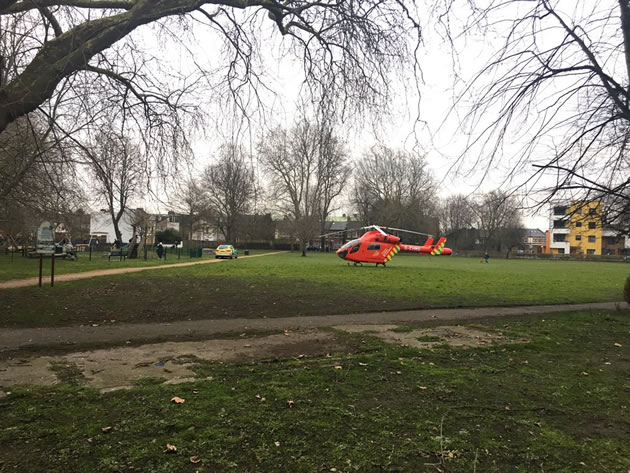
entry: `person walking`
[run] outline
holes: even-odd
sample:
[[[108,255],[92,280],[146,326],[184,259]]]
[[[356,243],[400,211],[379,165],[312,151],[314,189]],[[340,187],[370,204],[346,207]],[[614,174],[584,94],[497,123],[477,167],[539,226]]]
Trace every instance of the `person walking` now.
[[[162,259],[162,257],[164,254],[164,248],[162,242],[159,242],[157,246],[156,252],[157,254],[159,259]]]
[[[485,262],[485,264],[488,264],[489,256],[488,252],[486,251],[483,257],[483,258]]]

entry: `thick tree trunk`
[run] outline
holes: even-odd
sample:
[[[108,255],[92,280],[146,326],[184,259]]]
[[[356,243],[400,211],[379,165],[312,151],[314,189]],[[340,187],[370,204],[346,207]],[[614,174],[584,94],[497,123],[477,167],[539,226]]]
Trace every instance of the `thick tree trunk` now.
[[[116,238],[122,245],[122,236],[121,232],[119,228],[119,223],[117,220],[113,220],[113,224],[115,232]]]
[[[127,35],[139,26],[150,23],[159,18],[191,12],[209,1],[191,0],[137,0],[129,11],[108,17],[84,22],[52,40],[48,41],[38,52],[30,63],[18,77],[0,89],[0,132],[16,119],[34,110],[51,97],[58,84],[65,78],[86,67],[90,59]],[[0,6],[13,4],[10,0],[2,0]]]

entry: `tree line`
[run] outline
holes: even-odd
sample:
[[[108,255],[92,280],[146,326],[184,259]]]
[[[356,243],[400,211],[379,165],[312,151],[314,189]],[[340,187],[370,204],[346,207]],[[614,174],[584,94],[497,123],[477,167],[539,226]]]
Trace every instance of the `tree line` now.
[[[629,234],[628,128],[630,120],[630,5],[628,1],[575,2],[575,8],[563,10],[555,0],[517,0],[510,2],[437,1],[425,10],[417,2],[402,0],[369,0],[354,2],[255,0],[104,0],[0,0],[0,203],[4,228],[17,224],[31,214],[15,210],[28,204],[39,212],[63,212],[85,198],[75,180],[76,165],[97,167],[103,176],[127,165],[98,163],[103,153],[92,152],[111,127],[124,139],[113,139],[118,147],[134,146],[144,158],[135,181],[169,177],[191,159],[190,131],[206,118],[198,100],[190,97],[208,96],[224,109],[237,110],[245,120],[255,113],[265,114],[266,45],[281,45],[281,50],[302,66],[299,80],[304,97],[338,120],[369,115],[376,121],[385,117],[400,84],[420,88],[424,24],[441,33],[457,59],[461,41],[490,33],[502,39],[492,42],[493,53],[472,78],[460,75],[454,59],[454,114],[460,118],[461,131],[469,138],[455,169],[461,173],[476,172],[483,176],[500,165],[508,171],[504,183],[529,194],[538,189],[538,208],[556,198],[601,201],[605,204],[604,220],[621,234]],[[377,161],[369,170],[360,166],[371,159],[368,152],[353,168],[353,177],[378,185],[368,174],[375,168],[396,180],[397,188],[355,187],[352,196],[355,212],[362,217],[426,225],[431,212],[411,184]],[[269,172],[269,188],[276,192],[276,205],[302,224],[296,232],[306,234],[326,212],[326,198],[314,199],[314,195],[335,194],[335,183],[327,190],[289,187],[286,178]],[[198,27],[211,34],[219,58],[216,64],[203,64],[191,55],[191,69],[178,71],[136,36],[140,28],[185,50],[198,40],[195,36]],[[301,178],[315,180],[317,165],[311,155]],[[36,202],[28,203],[33,189],[40,189]],[[283,145],[282,133],[267,138]],[[423,210],[411,217],[402,208]],[[281,164],[292,156],[287,153],[276,157]],[[125,189],[116,189],[118,197],[124,200]],[[422,184],[422,167],[414,170]],[[233,227],[233,223],[223,220],[222,227]]]

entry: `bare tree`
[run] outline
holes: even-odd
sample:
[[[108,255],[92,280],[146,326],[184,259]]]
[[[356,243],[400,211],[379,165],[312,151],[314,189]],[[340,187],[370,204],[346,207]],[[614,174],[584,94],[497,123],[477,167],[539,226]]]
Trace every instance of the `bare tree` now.
[[[472,206],[475,218],[475,225],[479,231],[480,243],[484,250],[494,249],[498,250],[507,249],[508,255],[511,248],[520,242],[522,231],[521,215],[519,210],[521,206],[515,197],[501,191],[491,191],[478,197]]]
[[[259,154],[262,164],[270,178],[272,194],[276,209],[288,217],[294,226],[294,232],[300,242],[301,255],[306,256],[306,244],[321,230],[331,211],[334,200],[339,196],[347,180],[349,171],[346,162],[346,155],[342,144],[333,134],[328,125],[320,126],[304,118],[290,130],[277,129],[268,134],[259,145]]]
[[[201,225],[214,219],[208,198],[205,192],[204,185],[201,180],[190,178],[185,182],[180,190],[176,205],[177,209],[186,215],[187,232],[183,237],[189,240],[193,240],[193,233],[199,229]]]
[[[152,215],[146,212],[141,208],[135,208],[130,215],[130,223],[133,231],[131,239],[130,248],[128,255],[131,259],[136,258],[140,255],[146,245],[151,245],[153,242],[151,237],[154,237],[155,229],[155,217]]]
[[[216,219],[217,226],[228,242],[234,243],[238,240],[239,234],[238,222],[241,216],[249,210],[256,191],[255,178],[250,159],[241,147],[235,144],[226,144],[220,148],[218,161],[204,170],[203,186],[210,207]]]
[[[542,197],[536,202],[540,207],[556,197],[580,200],[599,200],[606,203],[605,219],[610,223],[618,222],[620,231],[628,234],[630,227],[622,216],[630,210],[630,188],[628,148],[630,132],[630,4],[627,0],[577,1],[570,5],[554,0],[520,0],[508,2],[491,2],[485,7],[471,4],[470,23],[464,27],[468,31],[495,32],[505,38],[490,61],[466,85],[459,99],[475,103],[463,122],[464,131],[473,136],[460,162],[460,171],[469,172],[483,169],[487,172],[505,159],[510,159],[511,173],[508,179],[528,190],[543,190]],[[453,1],[442,2],[450,11]],[[446,34],[455,36],[448,26]],[[516,149],[514,142],[524,144]]]
[[[364,224],[375,224],[438,233],[437,225],[435,195],[437,186],[423,156],[402,150],[397,150],[381,145],[373,146],[356,164],[354,175],[354,188],[352,202]]]
[[[273,130],[263,139],[258,148],[258,153],[263,166],[270,179],[272,197],[275,202],[274,208],[283,213],[293,225],[293,230],[300,243],[301,253],[305,256],[306,243],[316,233],[318,226],[317,207],[318,209],[317,157],[316,134],[312,125],[308,121],[304,121],[289,131],[279,128]]]
[[[97,136],[94,143],[82,148],[84,157],[89,163],[90,169],[94,178],[94,188],[97,195],[105,204],[113,225],[117,241],[122,241],[122,235],[120,229],[120,222],[133,199],[141,194],[142,178],[145,170],[143,157],[139,146],[113,130],[108,130]]]
[[[331,123],[326,121],[317,128],[318,178],[320,193],[318,208],[319,228],[320,234],[323,235],[326,231],[325,225],[330,215],[335,209],[333,206],[335,202],[344,190],[348,182],[351,170],[348,161],[348,153],[343,143],[333,132]],[[321,244],[323,250],[324,238],[325,237],[321,236]]]
[[[460,194],[456,194],[445,199],[440,208],[440,226],[441,232],[447,235],[458,230],[473,228],[473,219],[474,219],[471,200],[467,196]]]
[[[74,167],[68,164],[62,156],[65,151],[59,144],[49,139],[49,128],[36,117],[31,120],[23,118],[11,124],[0,137],[0,231],[4,232],[7,239],[15,244],[26,243],[43,218],[55,223],[63,223],[70,227],[74,214],[84,203],[82,192],[77,180]]]
[[[15,33],[6,42],[16,47],[15,61],[5,69],[7,79],[0,87],[0,131],[17,118],[35,110],[53,97],[62,82],[73,77],[99,75],[117,83],[150,112],[156,101],[173,104],[168,95],[162,94],[141,78],[142,68],[118,69],[119,59],[126,58],[125,65],[144,65],[141,55],[129,60],[131,33],[142,25],[157,24],[165,37],[178,38],[188,22],[202,23],[222,38],[226,47],[225,84],[234,97],[248,96],[247,85],[261,82],[261,72],[255,68],[262,22],[267,21],[281,34],[290,50],[302,58],[306,84],[331,98],[338,96],[348,105],[354,103],[369,106],[388,103],[390,73],[408,64],[417,65],[414,47],[409,48],[408,39],[418,44],[420,40],[420,27],[415,17],[414,2],[399,0],[367,0],[359,2],[286,1],[274,0],[94,0],[47,0],[43,2],[27,0],[5,0],[0,3],[0,21],[14,26]],[[119,43],[128,48],[124,55],[116,56],[113,46]]]

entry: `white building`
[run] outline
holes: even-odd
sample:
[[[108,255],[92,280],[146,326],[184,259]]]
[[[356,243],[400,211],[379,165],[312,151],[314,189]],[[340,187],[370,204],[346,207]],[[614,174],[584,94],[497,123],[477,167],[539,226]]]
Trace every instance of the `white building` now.
[[[549,221],[550,243],[550,248],[552,253],[565,254],[570,254],[570,239],[569,241],[570,230],[568,226],[569,220],[567,216],[569,205],[559,202],[553,202],[551,208]]]
[[[116,235],[110,214],[106,211],[100,211],[90,215],[90,235],[99,237],[105,235],[107,243],[113,243],[116,238]],[[119,223],[119,229],[121,232],[122,242],[127,242],[133,237],[133,229],[131,223],[133,220],[133,210],[125,210],[125,211]]]

